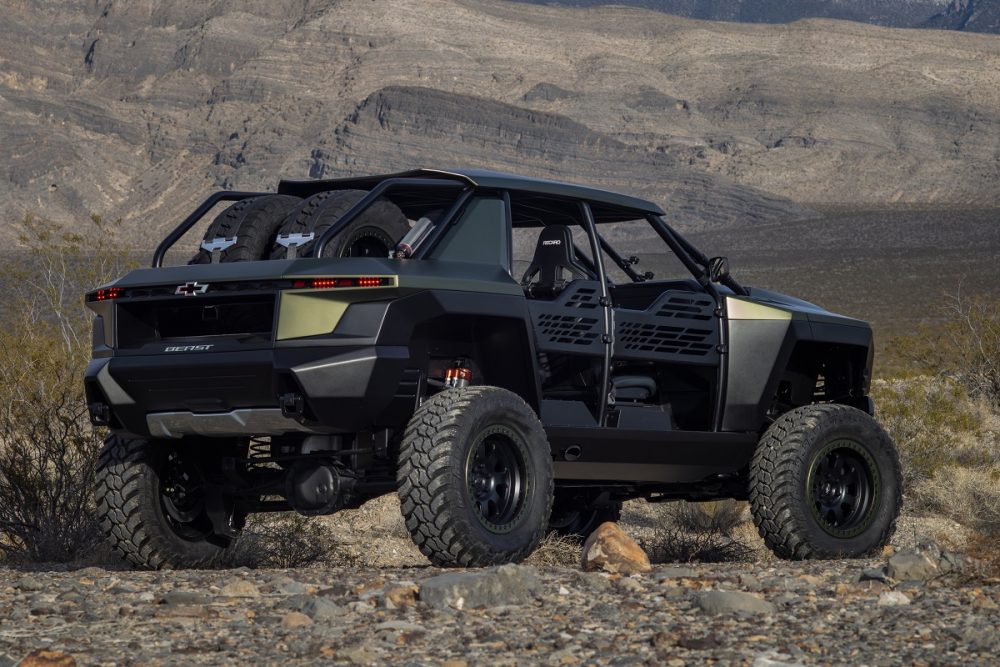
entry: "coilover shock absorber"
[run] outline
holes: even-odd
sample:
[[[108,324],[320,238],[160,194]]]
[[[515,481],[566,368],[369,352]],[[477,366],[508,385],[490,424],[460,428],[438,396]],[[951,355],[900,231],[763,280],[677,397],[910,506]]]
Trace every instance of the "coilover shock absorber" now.
[[[458,359],[451,368],[446,369],[444,384],[446,388],[463,387],[468,386],[472,379],[472,372],[465,359]]]

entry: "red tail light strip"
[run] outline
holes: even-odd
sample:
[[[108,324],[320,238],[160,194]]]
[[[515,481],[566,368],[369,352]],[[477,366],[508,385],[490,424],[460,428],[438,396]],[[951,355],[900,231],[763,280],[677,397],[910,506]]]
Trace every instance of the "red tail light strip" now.
[[[120,297],[124,294],[124,288],[112,287],[110,288],[100,289],[87,295],[87,301],[96,302],[116,299]]]
[[[328,277],[304,279],[297,279],[293,281],[292,287],[298,289],[319,289],[392,286],[394,283],[392,277],[377,277],[366,276],[362,277]]]

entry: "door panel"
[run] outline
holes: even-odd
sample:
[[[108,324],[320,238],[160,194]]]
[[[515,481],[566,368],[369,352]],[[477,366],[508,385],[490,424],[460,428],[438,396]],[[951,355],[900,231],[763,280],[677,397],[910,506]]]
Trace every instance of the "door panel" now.
[[[709,294],[677,290],[666,290],[644,310],[614,308],[615,330],[614,359],[624,361],[648,361],[694,365],[715,366],[719,365],[720,321],[715,315],[716,303]]]

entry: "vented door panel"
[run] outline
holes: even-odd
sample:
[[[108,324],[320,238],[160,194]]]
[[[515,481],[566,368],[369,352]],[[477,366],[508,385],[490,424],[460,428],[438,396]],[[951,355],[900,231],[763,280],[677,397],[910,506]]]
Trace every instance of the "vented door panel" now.
[[[601,339],[603,328],[603,315],[600,303],[599,284],[595,281],[572,281],[554,300],[529,300],[528,304],[535,330],[538,351],[590,355],[604,355],[604,345]]]
[[[662,294],[645,310],[615,308],[615,320],[616,330],[614,352],[615,359],[661,361],[703,365],[718,365],[719,322],[714,313],[716,305],[710,295],[670,290]]]

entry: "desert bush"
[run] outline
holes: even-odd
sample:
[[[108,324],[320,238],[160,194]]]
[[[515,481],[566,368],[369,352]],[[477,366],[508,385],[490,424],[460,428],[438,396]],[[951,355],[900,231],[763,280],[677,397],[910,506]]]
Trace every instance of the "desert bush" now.
[[[338,545],[328,527],[318,520],[292,513],[252,515],[230,551],[229,564],[237,566],[283,568],[295,568],[325,562],[334,558],[338,551]]]
[[[736,529],[744,523],[744,504],[729,499],[707,503],[691,503],[680,501],[666,505],[656,526],[640,535],[639,542],[653,563],[676,562],[746,562],[756,560],[756,550],[736,534]]]
[[[973,560],[974,573],[985,579],[990,579],[994,582],[1000,578],[1000,532],[974,532],[971,536],[965,550],[967,555]]]
[[[917,489],[932,510],[982,534],[994,534],[1000,537],[1000,466],[987,466],[973,468],[950,465],[942,468],[931,478],[922,482]]]
[[[902,380],[876,380],[872,386],[872,394],[878,409],[876,417],[897,444],[902,459],[905,488],[916,491],[921,481],[929,479],[940,469],[948,465],[971,466],[989,465],[1000,457],[995,436],[988,427],[992,418],[990,409],[983,401],[972,399],[966,388],[953,379],[940,376],[918,376]]]
[[[582,553],[582,541],[579,537],[563,536],[553,532],[545,536],[535,550],[525,561],[530,564],[551,566],[576,567],[580,565]]]
[[[727,499],[716,501],[696,503],[680,502],[671,505],[668,513],[674,524],[683,529],[693,533],[714,533],[729,536],[737,526],[743,522],[747,503],[740,503],[734,500]]]
[[[947,299],[942,313],[944,322],[936,326],[925,325],[913,334],[895,337],[887,348],[893,352],[887,367],[895,369],[897,375],[912,372],[949,377],[965,388],[971,397],[984,400],[995,409],[1000,408],[1000,299],[983,296],[968,296],[960,292]]]
[[[115,247],[106,227],[96,216],[89,225],[72,233],[28,217],[23,223],[22,245],[13,261],[6,261],[0,269],[7,297],[0,305],[4,325],[0,331],[0,553],[9,560],[74,561],[94,547],[100,540],[93,509],[92,487],[96,457],[102,445],[102,435],[90,427],[83,395],[82,376],[90,355],[90,318],[83,306],[82,292],[125,268],[126,259]]]

